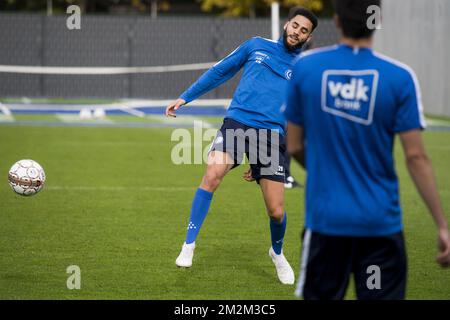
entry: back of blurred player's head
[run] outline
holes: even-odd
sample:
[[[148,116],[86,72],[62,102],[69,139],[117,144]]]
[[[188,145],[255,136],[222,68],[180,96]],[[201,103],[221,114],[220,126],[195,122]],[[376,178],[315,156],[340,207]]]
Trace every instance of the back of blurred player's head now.
[[[380,7],[381,7],[381,0],[333,0],[333,2],[335,13],[338,19],[338,26],[341,30],[344,37],[355,39],[362,39],[371,37],[374,31],[374,28],[368,28],[367,22],[372,13],[371,11],[367,12],[367,8],[374,5]]]

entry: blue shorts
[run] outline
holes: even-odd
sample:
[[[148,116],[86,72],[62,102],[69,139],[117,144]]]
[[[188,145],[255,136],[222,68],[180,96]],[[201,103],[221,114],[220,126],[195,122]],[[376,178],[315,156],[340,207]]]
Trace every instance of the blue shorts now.
[[[233,160],[234,164],[233,169],[243,162],[244,153],[246,155],[251,168],[253,178],[259,183],[259,179],[266,179],[283,183],[285,182],[285,154],[286,148],[284,136],[275,130],[253,128],[229,118],[225,118],[221,127],[215,139],[212,144],[210,151],[216,151],[227,152]]]

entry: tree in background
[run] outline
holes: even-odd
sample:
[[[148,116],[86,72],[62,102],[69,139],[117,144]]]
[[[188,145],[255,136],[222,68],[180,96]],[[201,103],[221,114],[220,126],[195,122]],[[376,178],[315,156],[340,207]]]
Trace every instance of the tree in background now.
[[[307,8],[313,11],[318,13],[322,11],[324,8],[324,1],[322,0],[282,0],[284,1],[280,1],[282,5],[289,8],[295,6],[302,6]],[[274,2],[274,0],[270,1],[265,1],[270,3]]]
[[[310,9],[319,14],[324,8],[324,0],[278,0],[280,1],[272,0],[199,0],[202,4],[202,10],[209,12],[217,10],[222,14],[220,15],[232,17],[247,16],[253,18],[260,12],[266,12],[273,2],[279,2],[282,7],[288,8],[299,5]],[[330,1],[325,0],[326,3]]]
[[[55,14],[64,14],[68,6],[73,5],[78,5],[83,13],[106,13],[110,12],[129,13],[149,13],[157,8],[160,11],[168,11],[170,8],[169,0],[0,0],[0,10],[5,11],[49,12],[49,7],[51,12]],[[191,1],[195,4],[195,0]]]
[[[66,8],[70,5],[74,4],[80,6],[83,13],[91,14],[93,13],[110,14],[148,14],[163,13],[166,15],[191,15],[208,14],[235,17],[266,17],[270,16],[270,4],[276,0],[0,0],[0,11],[12,11],[45,12],[55,14],[65,14]],[[300,5],[308,8],[312,10],[321,17],[328,17],[332,15],[332,7],[331,0],[278,0],[281,6],[281,13],[285,14],[290,7]],[[50,6],[51,10],[47,10]]]
[[[57,13],[63,12],[63,9],[73,4],[79,5],[83,11],[86,6],[87,0],[5,0],[0,2],[0,10],[11,11],[29,11],[33,12],[46,11],[49,6],[53,7],[52,8],[52,12]]]

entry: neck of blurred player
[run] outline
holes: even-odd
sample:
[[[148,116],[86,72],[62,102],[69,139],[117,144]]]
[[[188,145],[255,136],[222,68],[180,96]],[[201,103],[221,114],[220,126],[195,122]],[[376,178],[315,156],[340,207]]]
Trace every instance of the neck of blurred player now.
[[[343,44],[356,48],[371,48],[373,44],[373,37],[366,38],[356,39],[345,37],[343,36],[340,41],[341,44]]]

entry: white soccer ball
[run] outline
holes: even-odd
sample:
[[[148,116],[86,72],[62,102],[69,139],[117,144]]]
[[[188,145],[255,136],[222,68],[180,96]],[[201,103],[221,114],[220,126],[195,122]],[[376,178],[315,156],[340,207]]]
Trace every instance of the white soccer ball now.
[[[29,196],[33,195],[37,193],[43,188],[45,181],[45,173],[41,165],[33,160],[26,159],[17,161],[10,169],[8,175],[8,179],[9,183],[12,188],[17,194],[25,196]]]

